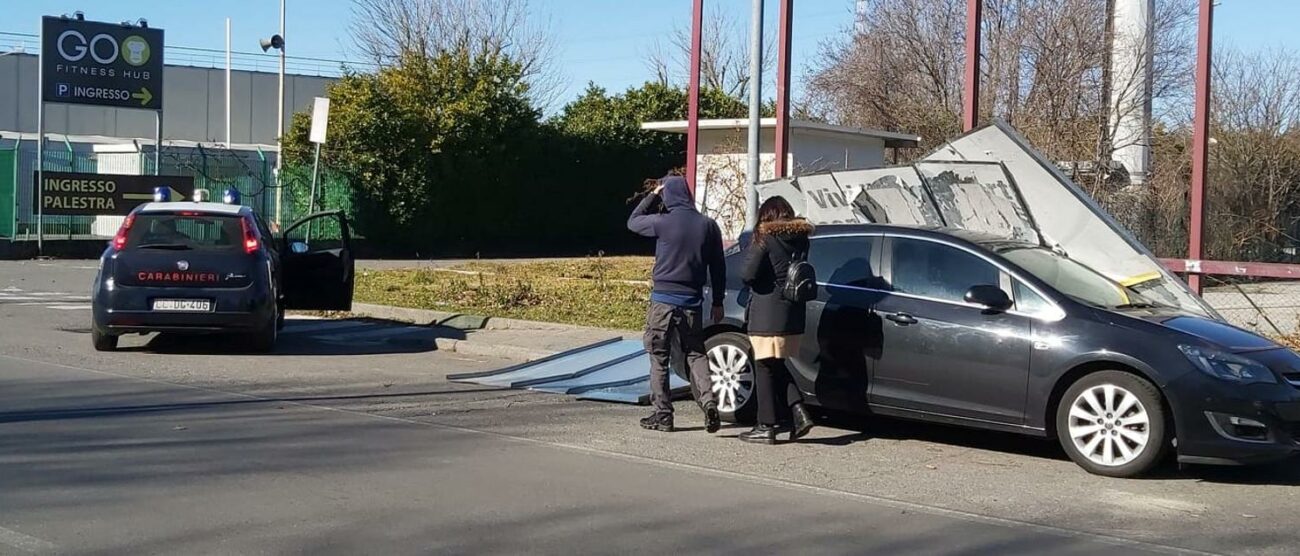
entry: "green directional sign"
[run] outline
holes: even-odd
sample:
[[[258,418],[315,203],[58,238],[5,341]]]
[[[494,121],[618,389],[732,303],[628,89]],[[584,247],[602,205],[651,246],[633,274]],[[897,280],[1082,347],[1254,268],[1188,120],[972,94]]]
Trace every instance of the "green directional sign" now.
[[[47,102],[161,110],[163,86],[163,30],[117,23],[83,21],[62,17],[43,17],[41,53],[43,100]]]
[[[168,187],[171,201],[183,201],[191,197],[194,189],[193,176],[153,176],[59,172],[45,171],[42,176],[44,187],[38,189],[36,195],[41,201],[43,213],[47,215],[125,215],[137,206],[152,201],[156,187]]]
[[[153,98],[153,97],[148,88],[142,87],[139,91],[131,95],[133,99],[139,100],[141,106],[147,106]]]

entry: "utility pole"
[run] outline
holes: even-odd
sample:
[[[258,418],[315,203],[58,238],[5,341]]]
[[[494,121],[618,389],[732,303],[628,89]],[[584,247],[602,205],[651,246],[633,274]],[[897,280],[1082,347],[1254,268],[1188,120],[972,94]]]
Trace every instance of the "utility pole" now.
[[[285,48],[283,43],[279,49],[279,84],[277,130],[277,150],[275,172],[276,180],[276,223],[283,226],[282,218],[283,184],[282,174],[283,162],[284,109],[285,101]],[[279,35],[283,41],[286,32],[285,13],[286,0],[280,0],[280,26]]]
[[[755,229],[757,222],[759,205],[756,184],[761,181],[761,107],[762,103],[761,92],[764,0],[753,0],[753,7],[750,42],[750,84],[748,146],[748,178],[746,186],[746,229]]]

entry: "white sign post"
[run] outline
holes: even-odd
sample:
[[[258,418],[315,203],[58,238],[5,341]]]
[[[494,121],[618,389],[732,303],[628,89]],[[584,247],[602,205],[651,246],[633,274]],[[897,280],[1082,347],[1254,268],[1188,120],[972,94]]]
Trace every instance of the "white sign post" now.
[[[314,100],[311,125],[309,136],[310,141],[315,143],[315,149],[308,212],[309,215],[314,213],[317,195],[318,171],[321,146],[326,140],[330,99],[326,97],[316,97]],[[306,240],[310,241],[312,223],[308,222]]]

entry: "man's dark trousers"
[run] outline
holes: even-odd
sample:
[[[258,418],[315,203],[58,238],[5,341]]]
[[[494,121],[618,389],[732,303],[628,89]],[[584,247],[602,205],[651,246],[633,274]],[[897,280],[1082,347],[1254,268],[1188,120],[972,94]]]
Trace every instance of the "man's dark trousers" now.
[[[697,397],[697,402],[702,406],[715,402],[704,345],[702,327],[703,316],[699,307],[687,308],[651,301],[648,311],[646,332],[644,339],[646,350],[650,356],[650,373],[651,401],[656,413],[671,414],[673,410],[669,379],[672,342],[676,338],[680,343],[689,371],[693,391]]]

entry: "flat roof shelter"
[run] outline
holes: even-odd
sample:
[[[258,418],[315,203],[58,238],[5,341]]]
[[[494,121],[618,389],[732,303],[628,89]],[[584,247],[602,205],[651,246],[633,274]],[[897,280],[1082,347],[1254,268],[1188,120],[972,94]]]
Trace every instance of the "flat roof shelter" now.
[[[699,139],[695,181],[697,206],[717,220],[726,238],[736,238],[742,230],[745,219],[745,189],[748,179],[746,142],[748,118],[699,120]],[[877,168],[886,165],[886,148],[914,148],[919,146],[920,137],[912,134],[865,129],[801,120],[791,120],[789,148],[785,167],[791,169],[793,175],[842,170]],[[775,179],[775,150],[776,118],[763,118],[760,122],[760,181]],[[640,127],[646,130],[686,134],[688,125],[686,120],[646,122]]]

